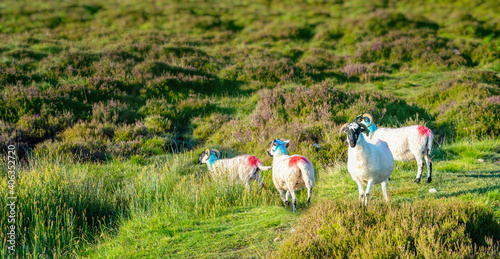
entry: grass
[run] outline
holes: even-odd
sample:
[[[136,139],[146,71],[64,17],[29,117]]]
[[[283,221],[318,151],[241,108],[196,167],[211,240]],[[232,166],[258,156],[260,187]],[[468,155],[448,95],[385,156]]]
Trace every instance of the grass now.
[[[284,209],[276,206],[261,206],[254,208],[235,208],[227,215],[205,219],[199,219],[175,221],[171,221],[160,214],[150,215],[138,218],[121,227],[119,233],[115,236],[104,238],[102,244],[98,244],[82,254],[86,257],[97,258],[122,257],[126,258],[141,257],[206,257],[230,258],[239,257],[265,257],[268,251],[275,250],[279,243],[274,241],[277,237],[280,241],[287,236],[291,225],[295,221],[294,216]]]
[[[299,236],[294,229],[316,211],[324,206],[346,206],[345,211],[357,210],[357,188],[343,163],[325,167],[317,166],[317,180],[311,207],[305,208],[307,194],[302,190],[298,195],[299,214],[292,214],[290,208],[284,207],[272,185],[270,172],[263,172],[266,187],[260,192],[256,184],[247,192],[242,185],[233,186],[216,182],[206,176],[205,165],[195,165],[196,157],[194,153],[189,153],[148,158],[139,166],[132,161],[97,164],[92,163],[74,164],[62,161],[56,162],[34,157],[32,166],[22,171],[18,194],[23,206],[20,210],[31,213],[22,215],[23,221],[19,227],[24,230],[20,238],[25,255],[71,256],[96,257],[154,257],[166,255],[174,257],[254,257],[278,256],[275,252],[289,251],[287,244]],[[500,219],[499,179],[498,162],[499,141],[494,139],[480,141],[466,140],[435,147],[434,172],[432,184],[413,184],[417,166],[412,163],[396,163],[396,169],[387,188],[391,199],[389,207],[406,214],[414,204],[440,204],[444,209],[457,203],[464,209],[469,207],[468,202],[492,215],[495,223]],[[380,189],[374,185],[371,197],[373,213],[385,207]],[[469,167],[463,167],[469,156],[477,157],[476,152],[486,160]],[[41,205],[58,208],[55,215],[49,215],[48,207],[33,208]],[[81,225],[84,220],[86,229],[72,229],[71,226]],[[54,226],[65,226],[66,232],[55,231]],[[40,197],[41,201],[35,202],[27,197]],[[94,213],[86,210],[91,202]],[[438,189],[438,193],[429,193],[430,188]],[[47,233],[59,233],[48,237]]]
[[[474,228],[451,225],[448,212],[466,214],[461,219],[489,219],[478,222],[480,227],[494,226],[499,217],[498,163],[499,159],[500,79],[499,5],[492,1],[338,1],[191,2],[123,1],[56,1],[40,2],[7,0],[0,3],[0,151],[5,152],[9,144],[16,144],[20,165],[17,192],[19,200],[17,250],[14,256],[31,258],[74,257],[299,257],[305,250],[294,250],[294,240],[303,239],[308,226],[300,222],[315,222],[334,241],[339,239],[330,229],[328,215],[344,210],[341,215],[355,215],[362,221],[389,210],[387,217],[377,223],[387,241],[404,242],[391,234],[390,222],[406,220],[410,212],[433,209],[446,216],[435,218],[433,231],[441,236],[414,231],[421,243],[406,250],[377,250],[379,256],[437,257],[429,245],[434,243],[449,255],[459,257],[467,253],[480,257]],[[433,155],[435,171],[432,184],[412,184],[416,171],[415,163],[398,163],[389,185],[390,205],[381,204],[381,188],[373,188],[373,207],[361,212],[356,204],[356,187],[346,169],[346,144],[338,134],[339,126],[365,111],[371,113],[379,126],[394,127],[421,123],[432,129],[435,137]],[[273,138],[291,138],[290,153],[304,155],[314,163],[317,180],[312,205],[306,209],[304,191],[299,193],[299,213],[295,215],[281,204],[271,181],[271,172],[264,172],[266,187],[261,191],[215,181],[206,176],[206,167],[195,164],[198,153],[207,148],[218,148],[226,158],[245,153],[256,155],[268,166],[272,160],[264,150]],[[352,246],[337,250],[345,255],[365,257],[372,246],[356,246],[365,234],[345,236]],[[317,257],[332,256],[329,246],[300,246]],[[485,248],[493,254],[499,252],[494,238]],[[6,188],[7,170],[2,166],[0,188]],[[0,255],[6,256],[6,238],[3,232]],[[5,216],[0,221],[3,230],[8,226]],[[395,226],[398,231],[409,232],[410,228]],[[6,196],[0,196],[0,203],[6,203]],[[454,242],[464,249],[447,245]]]

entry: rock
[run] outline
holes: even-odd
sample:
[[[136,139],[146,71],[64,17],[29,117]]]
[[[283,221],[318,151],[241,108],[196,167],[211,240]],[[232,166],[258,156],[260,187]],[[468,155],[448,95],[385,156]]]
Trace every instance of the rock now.
[[[431,189],[429,189],[430,194],[431,193],[435,193],[438,192],[437,189],[433,188]]]
[[[275,238],[274,241],[275,242],[280,241],[280,237],[279,236]]]
[[[479,162],[484,162],[484,159],[478,159]]]
[[[457,55],[461,55],[461,53],[458,49],[454,48],[451,50]]]

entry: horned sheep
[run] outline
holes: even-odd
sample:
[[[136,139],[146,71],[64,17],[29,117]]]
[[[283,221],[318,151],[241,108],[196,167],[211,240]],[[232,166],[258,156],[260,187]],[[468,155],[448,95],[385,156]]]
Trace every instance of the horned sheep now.
[[[271,169],[271,166],[263,166],[262,162],[259,159],[252,155],[242,155],[231,158],[219,159],[220,155],[219,151],[215,149],[207,149],[198,157],[198,163],[202,164],[206,163],[210,173],[214,178],[227,177],[230,182],[240,182],[244,183],[248,190],[250,187],[250,181],[254,180],[258,182],[261,188],[263,184],[260,172]]]
[[[422,156],[424,156],[428,171],[427,178],[429,184],[432,180],[432,161],[431,154],[433,138],[433,134],[431,130],[424,126],[420,125],[416,125],[397,128],[376,128],[372,115],[366,113],[355,118],[357,122],[367,125],[368,129],[370,130],[368,136],[370,140],[380,139],[387,143],[392,153],[394,160],[406,162],[416,160],[418,167],[415,183],[419,183],[420,182],[424,164]]]
[[[359,124],[355,121],[344,124],[340,129],[339,134],[346,133],[349,145],[348,150],[348,170],[351,176],[358,186],[359,190],[359,199],[363,202],[365,206],[367,205],[370,192],[373,184],[381,184],[383,194],[386,201],[388,203],[387,187],[387,183],[394,168],[394,160],[386,142],[378,140],[371,142],[366,141],[362,133],[363,132],[369,133],[367,126],[363,124]],[[367,184],[366,191],[363,190],[363,185]]]

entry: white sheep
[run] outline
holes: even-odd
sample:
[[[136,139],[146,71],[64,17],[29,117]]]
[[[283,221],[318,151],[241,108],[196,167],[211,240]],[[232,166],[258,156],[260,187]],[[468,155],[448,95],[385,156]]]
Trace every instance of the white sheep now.
[[[348,170],[354,181],[358,184],[359,192],[359,199],[367,205],[370,192],[373,184],[381,184],[383,194],[386,202],[388,202],[387,189],[387,183],[394,168],[394,160],[386,142],[378,140],[371,142],[366,141],[362,133],[362,131],[369,133],[369,131],[365,124],[359,124],[353,121],[353,122],[344,124],[340,129],[339,134],[345,132],[347,136],[347,142],[349,143],[348,152]],[[363,190],[363,184],[367,184],[366,191]]]
[[[272,170],[273,182],[280,195],[281,200],[288,206],[290,205],[289,198],[291,193],[293,204],[293,212],[296,212],[296,206],[297,202],[295,194],[295,191],[306,187],[308,191],[307,205],[309,205],[315,180],[314,168],[311,162],[305,157],[298,155],[289,156],[286,149],[288,146],[289,140],[283,140],[275,139],[270,142],[268,150],[268,154],[273,157]],[[286,200],[283,194],[283,190],[286,190]]]
[[[420,125],[416,125],[398,128],[376,128],[372,115],[365,113],[365,114],[357,116],[355,120],[366,125],[370,131],[369,136],[370,140],[379,139],[387,142],[395,160],[406,162],[417,160],[418,169],[416,178],[414,182],[416,183],[420,182],[424,164],[422,156],[424,156],[427,166],[428,171],[427,180],[429,184],[432,180],[432,161],[431,154],[433,138],[433,134],[431,130],[424,126]]]
[[[206,163],[209,171],[213,178],[219,178],[223,177],[233,182],[242,182],[249,189],[251,180],[257,181],[262,188],[263,183],[261,177],[260,171],[265,171],[271,169],[271,166],[263,166],[262,162],[259,159],[252,155],[242,155],[231,158],[219,159],[220,155],[219,151],[215,149],[207,149],[198,157],[198,163],[201,164]]]

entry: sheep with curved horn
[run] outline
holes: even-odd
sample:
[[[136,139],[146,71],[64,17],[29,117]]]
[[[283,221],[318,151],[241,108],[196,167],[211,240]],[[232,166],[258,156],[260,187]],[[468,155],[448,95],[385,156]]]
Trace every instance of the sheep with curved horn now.
[[[369,130],[367,126],[363,124],[358,124],[356,121],[344,124],[340,129],[339,134],[346,133],[349,145],[348,150],[348,170],[352,178],[358,184],[359,198],[364,204],[366,206],[368,202],[370,192],[373,184],[381,184],[384,197],[387,203],[388,201],[387,189],[386,187],[390,176],[394,168],[394,160],[386,142],[382,141],[378,141],[370,142],[366,141],[362,133],[363,132],[369,133]],[[366,190],[365,192],[362,185],[367,184]]]
[[[416,125],[397,128],[377,128],[374,123],[373,116],[367,113],[358,116],[353,120],[365,125],[370,129],[370,133],[367,135],[370,140],[374,140],[379,139],[387,142],[395,160],[406,162],[417,160],[418,169],[416,178],[414,182],[419,183],[420,182],[424,164],[422,156],[424,156],[428,170],[427,181],[429,184],[432,180],[432,161],[431,154],[433,138],[433,134],[431,130],[424,126],[420,125]]]
[[[242,155],[231,158],[220,159],[220,152],[216,149],[207,149],[202,152],[198,159],[198,163],[202,164],[206,163],[209,171],[212,177],[224,177],[233,182],[243,182],[248,189],[250,186],[250,181],[253,180],[257,181],[261,188],[263,184],[260,172],[271,169],[271,166],[263,166],[262,162],[259,159],[252,155]]]

